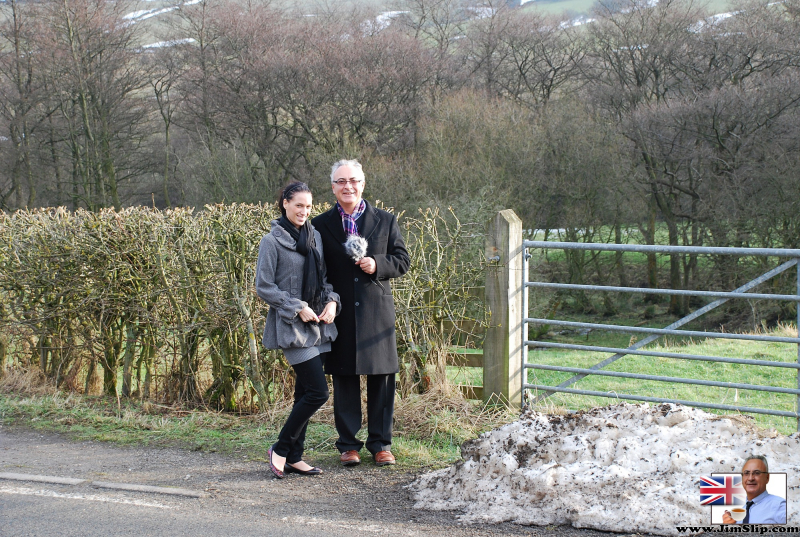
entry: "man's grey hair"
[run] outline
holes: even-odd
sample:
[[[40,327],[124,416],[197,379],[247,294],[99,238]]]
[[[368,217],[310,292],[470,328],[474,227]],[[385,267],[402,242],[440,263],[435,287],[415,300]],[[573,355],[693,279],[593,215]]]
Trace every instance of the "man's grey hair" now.
[[[363,172],[361,163],[354,159],[350,160],[346,159],[343,159],[338,161],[332,165],[331,174],[331,183],[333,183],[335,174],[338,169],[344,166],[350,166],[355,170],[356,176],[363,180],[365,179],[364,172]]]
[[[763,462],[764,464],[766,473],[769,473],[769,468],[766,456],[762,455],[750,455],[752,456],[748,456],[746,460],[744,461],[743,466],[750,460],[759,460]]]

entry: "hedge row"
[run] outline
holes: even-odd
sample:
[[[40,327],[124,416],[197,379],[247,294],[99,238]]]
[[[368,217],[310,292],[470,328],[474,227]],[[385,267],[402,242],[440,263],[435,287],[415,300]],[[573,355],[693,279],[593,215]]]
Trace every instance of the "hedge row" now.
[[[198,212],[192,209],[159,210],[142,207],[97,212],[48,209],[0,213],[0,367],[38,367],[64,389],[165,401],[204,404],[228,410],[261,406],[288,395],[286,365],[280,353],[263,349],[259,338],[267,308],[252,291],[259,238],[268,232],[277,211],[271,206],[236,204],[207,206]],[[483,233],[435,211],[423,211],[414,218],[400,217],[412,259],[412,271],[395,285],[402,390],[416,389],[434,362],[442,364],[453,336],[444,329],[445,321],[467,318],[474,327],[483,323],[484,308],[471,289],[483,281],[480,254]]]

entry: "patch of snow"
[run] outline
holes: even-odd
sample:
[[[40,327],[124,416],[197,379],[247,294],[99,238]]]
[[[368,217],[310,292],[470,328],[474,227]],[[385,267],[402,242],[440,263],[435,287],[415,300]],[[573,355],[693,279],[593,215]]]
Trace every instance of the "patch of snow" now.
[[[365,31],[372,33],[379,32],[389,27],[393,19],[402,14],[409,13],[408,11],[388,11],[380,14],[376,17],[374,21],[367,21],[365,24]]]
[[[151,12],[141,16],[135,19],[136,22],[143,20],[165,13],[178,9],[177,5],[172,7],[170,7],[157,10],[154,10]]]
[[[619,12],[623,14],[627,14],[633,12],[637,8],[653,8],[658,6],[660,0],[648,0],[641,6],[635,6],[621,9]]]
[[[727,12],[725,13],[721,13],[713,15],[708,18],[713,22],[717,22],[728,18],[734,16],[734,15],[740,13],[738,12]]]
[[[561,29],[566,29],[566,28],[578,26],[595,22],[595,19],[582,16],[578,17],[578,18],[563,22],[559,25]]]
[[[122,17],[124,19],[137,19],[142,16],[150,13],[155,10],[140,10],[138,11],[132,12],[127,14]]]
[[[462,460],[453,466],[420,476],[409,486],[417,509],[460,510],[462,522],[511,522],[528,525],[562,525],[616,532],[677,535],[676,526],[711,525],[710,507],[700,506],[699,477],[714,473],[739,472],[747,454],[766,454],[771,471],[789,474],[788,525],[800,526],[800,514],[796,509],[800,496],[800,486],[796,485],[800,470],[800,432],[787,437],[774,432],[759,432],[742,417],[722,417],[683,405],[663,404],[653,406],[624,403],[561,417],[528,411],[517,421],[484,434],[462,446]]]
[[[143,45],[142,48],[145,49],[160,48],[174,46],[182,44],[194,43],[196,39],[190,38],[176,40],[164,41]]]
[[[698,21],[697,23],[690,28],[690,30],[696,33],[701,31],[707,26],[713,26],[718,23],[726,19],[742,13],[741,11],[737,11],[733,12],[719,13],[710,16],[703,20]]]
[[[467,8],[474,13],[477,19],[487,18],[493,16],[495,13],[495,9],[490,7],[471,7]]]
[[[189,0],[182,3],[180,6],[176,5],[164,8],[145,10],[141,10],[129,13],[123,16],[124,19],[128,19],[133,22],[137,22],[175,10],[181,7],[193,5],[201,2],[204,0]]]
[[[402,14],[410,13],[407,11],[389,11],[380,14],[376,18],[376,23],[379,25],[384,25],[384,27],[389,25],[392,19]]]

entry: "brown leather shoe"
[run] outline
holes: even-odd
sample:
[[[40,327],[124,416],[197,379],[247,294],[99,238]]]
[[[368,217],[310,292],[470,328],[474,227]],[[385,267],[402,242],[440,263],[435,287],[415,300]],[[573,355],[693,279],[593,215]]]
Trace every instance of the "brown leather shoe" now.
[[[340,461],[343,466],[354,466],[360,464],[361,461],[358,452],[355,450],[349,450],[341,453],[340,457]]]
[[[396,459],[390,451],[378,451],[373,457],[376,464],[378,466],[392,465],[396,463]]]

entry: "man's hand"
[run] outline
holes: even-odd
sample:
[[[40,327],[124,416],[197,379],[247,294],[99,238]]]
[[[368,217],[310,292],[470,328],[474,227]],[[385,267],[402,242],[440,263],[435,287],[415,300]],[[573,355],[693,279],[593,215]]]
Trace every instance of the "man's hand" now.
[[[337,306],[336,302],[328,302],[323,311],[319,316],[319,320],[327,324],[333,323],[335,317]]]
[[[365,257],[355,263],[366,273],[371,275],[375,273],[377,268],[376,263],[374,259],[370,257]]]
[[[319,318],[310,307],[306,306],[301,310],[298,314],[302,321],[307,322],[319,322]]]
[[[722,520],[724,524],[735,524],[735,520],[731,517],[731,515],[730,511],[725,510],[723,514]]]

